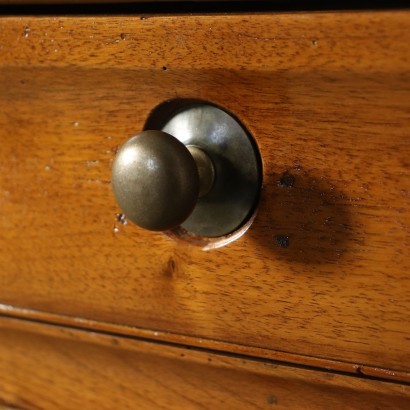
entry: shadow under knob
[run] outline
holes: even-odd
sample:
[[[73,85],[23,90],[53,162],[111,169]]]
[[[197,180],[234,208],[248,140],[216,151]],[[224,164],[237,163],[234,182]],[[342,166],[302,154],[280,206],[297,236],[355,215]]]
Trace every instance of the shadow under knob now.
[[[112,170],[112,182],[114,194],[119,206],[129,220],[141,227],[149,230],[160,231],[172,229],[184,222],[192,212],[197,202],[200,190],[200,179],[197,165],[192,155],[186,146],[176,138],[167,133],[160,131],[143,131],[125,142],[120,148],[115,157]]]

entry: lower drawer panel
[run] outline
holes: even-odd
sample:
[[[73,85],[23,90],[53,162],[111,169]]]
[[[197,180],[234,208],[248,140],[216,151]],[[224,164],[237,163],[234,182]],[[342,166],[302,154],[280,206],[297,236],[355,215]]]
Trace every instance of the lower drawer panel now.
[[[152,343],[140,340],[0,317],[0,404],[26,409],[142,409],[246,409],[297,408],[321,409],[325,408],[344,409],[382,408],[387,409],[408,409],[410,405],[410,388],[399,384],[286,366],[277,363],[258,361],[163,344]]]

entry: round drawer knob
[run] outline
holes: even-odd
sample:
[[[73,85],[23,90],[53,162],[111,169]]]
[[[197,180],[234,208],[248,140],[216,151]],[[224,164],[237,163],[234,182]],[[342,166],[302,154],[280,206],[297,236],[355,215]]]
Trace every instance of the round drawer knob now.
[[[190,216],[199,198],[207,194],[212,188],[214,181],[214,168],[211,160],[203,150],[195,146],[186,146],[176,138],[166,132],[158,131],[143,131],[125,142],[118,151],[113,163],[112,174],[112,182],[115,198],[126,217],[137,225],[148,230],[160,231],[172,229],[181,224]]]
[[[217,238],[229,235],[239,229],[251,216],[256,203],[261,185],[261,162],[255,143],[241,124],[232,116],[218,107],[206,104],[189,104],[185,108],[181,107],[168,117],[162,114],[157,116],[158,121],[149,121],[149,127],[160,131],[144,131],[127,140],[119,149],[114,160],[112,171],[112,184],[115,197],[122,211],[128,219],[143,228],[156,231],[172,230],[181,234],[188,233],[196,238]]]

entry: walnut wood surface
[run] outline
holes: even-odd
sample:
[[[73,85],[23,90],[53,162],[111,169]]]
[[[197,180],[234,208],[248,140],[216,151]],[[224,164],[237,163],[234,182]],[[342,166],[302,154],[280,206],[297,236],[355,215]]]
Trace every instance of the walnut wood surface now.
[[[234,16],[191,16],[147,18],[131,17],[1,18],[0,28],[0,302],[64,315],[212,339],[278,351],[406,371],[410,371],[409,280],[409,185],[410,51],[409,12],[367,12]],[[240,239],[223,248],[209,252],[119,222],[110,184],[110,168],[116,148],[128,137],[142,129],[151,110],[160,103],[173,98],[199,98],[221,105],[238,116],[256,139],[264,162],[264,184],[258,216],[250,230]]]
[[[272,362],[256,361],[147,342],[126,338],[2,318],[0,324],[0,402],[26,409],[110,409],[115,408],[128,409],[259,409],[283,408],[292,409],[320,409],[327,408],[346,409],[380,408],[387,409],[407,409],[410,405],[410,387],[404,385],[291,367]]]
[[[313,369],[338,371],[338,372],[405,383],[410,383],[410,373],[386,368],[368,366],[361,364],[334,360],[262,348],[204,338],[161,331],[140,328],[86,319],[60,315],[46,312],[41,312],[4,305],[0,305],[0,314],[5,318],[16,318],[30,320],[41,324],[57,324],[78,329],[88,330],[123,336],[131,336],[139,339],[171,344],[191,348],[205,349],[224,354],[228,353],[244,357],[272,360],[292,365],[302,365]],[[16,320],[15,324],[22,323]]]

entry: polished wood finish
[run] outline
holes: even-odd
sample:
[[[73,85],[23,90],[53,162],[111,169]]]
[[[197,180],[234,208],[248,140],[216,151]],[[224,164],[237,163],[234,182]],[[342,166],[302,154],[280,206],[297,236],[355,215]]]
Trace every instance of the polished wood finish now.
[[[0,302],[6,304],[132,327],[144,328],[288,353],[399,371],[410,371],[409,280],[409,157],[410,71],[409,11],[240,16],[127,17],[5,18],[0,20],[0,257]],[[264,166],[264,184],[258,215],[245,236],[223,248],[209,251],[119,222],[110,184],[110,168],[116,149],[128,137],[142,129],[152,107],[173,98],[197,98],[210,101],[231,111],[249,128],[260,149]]]
[[[163,409],[259,409],[283,408],[292,409],[320,409],[327,408],[346,409],[380,408],[387,409],[407,409],[410,405],[410,387],[398,384],[285,366],[275,363],[238,358],[126,338],[2,318],[0,322],[0,401],[27,409],[110,409],[114,408]]]
[[[303,365],[307,367],[337,371],[342,373],[389,380],[406,383],[410,383],[410,372],[400,371],[354,363],[345,362],[298,354],[261,348],[204,338],[167,332],[159,331],[84,319],[25,309],[4,305],[0,305],[0,314],[5,317],[24,319],[46,324],[51,323],[87,330],[133,337],[141,339],[174,344],[181,346],[212,350],[214,352],[234,354],[240,356],[278,361],[295,365]]]

